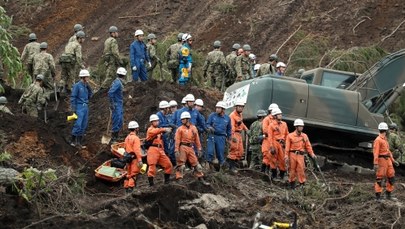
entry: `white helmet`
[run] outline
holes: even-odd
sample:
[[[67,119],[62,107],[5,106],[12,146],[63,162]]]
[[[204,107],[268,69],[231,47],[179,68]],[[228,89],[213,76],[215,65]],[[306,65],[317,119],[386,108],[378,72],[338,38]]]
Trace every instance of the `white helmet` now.
[[[250,53],[248,57],[250,58],[248,59],[255,60],[256,59],[256,55],[252,53]]]
[[[169,108],[170,106],[168,102],[164,100],[159,103],[159,107],[160,109]]]
[[[276,116],[274,115],[282,114],[282,111],[278,108],[274,108],[276,109],[272,109],[271,114],[271,115]]]
[[[190,94],[187,94],[184,98],[185,102],[194,102],[195,100],[195,99],[194,95]]]
[[[152,114],[149,119],[150,122],[154,121],[158,121],[159,119],[159,118],[156,114]]]
[[[221,101],[220,101],[218,103],[217,101],[216,107],[217,107],[221,108],[226,109],[226,105],[225,102]]]
[[[296,119],[294,122],[294,126],[304,126],[304,121],[301,119]]]
[[[276,65],[276,68],[282,67],[286,67],[286,64],[282,62],[278,62]]]
[[[190,113],[186,111],[184,112],[182,112],[180,120],[181,119],[190,119],[191,117]]]
[[[190,39],[191,38],[192,38],[191,34],[185,33],[184,35],[183,33],[182,40],[184,42]]]
[[[383,122],[381,122],[380,124],[379,122],[378,129],[379,130],[388,130],[388,126],[387,123]]]
[[[234,106],[245,106],[245,101],[244,103],[241,99],[237,99],[235,102]]]
[[[90,75],[89,71],[85,69],[81,69],[83,70],[80,70],[79,75],[80,78],[85,77],[89,77]]]
[[[261,65],[259,64],[255,64],[254,67],[255,72],[257,70],[259,70]]]
[[[279,107],[276,103],[273,103],[269,105],[268,110],[272,110],[276,108],[280,108]]]
[[[124,77],[127,73],[126,69],[122,67],[120,67],[118,68],[116,73],[119,75],[124,75]]]
[[[139,128],[139,124],[135,121],[130,121],[128,125],[128,129],[134,129]]]
[[[178,105],[176,101],[175,100],[171,100],[169,103],[170,107],[177,106]]]
[[[181,104],[186,104],[186,101],[184,96],[181,102]]]
[[[135,36],[142,35],[144,35],[144,32],[141,30],[136,30],[135,32]]]
[[[195,103],[193,104],[200,106],[204,106],[203,100],[199,99],[195,100]]]

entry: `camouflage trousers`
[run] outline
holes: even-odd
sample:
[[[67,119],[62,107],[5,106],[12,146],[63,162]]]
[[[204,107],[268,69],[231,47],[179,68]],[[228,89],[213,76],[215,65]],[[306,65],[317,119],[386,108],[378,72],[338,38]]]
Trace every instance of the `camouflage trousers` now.
[[[60,87],[64,88],[67,90],[71,90],[76,78],[78,78],[79,72],[80,70],[78,66],[75,65],[77,64],[71,63],[61,63],[62,70],[61,75]]]
[[[178,72],[178,68],[169,68],[169,70],[170,70],[173,82],[175,83],[177,82]]]
[[[211,87],[215,88],[219,90],[221,90],[222,83],[223,79],[225,73],[219,72],[215,73],[209,73],[208,76],[211,80]]]
[[[262,163],[263,158],[261,150],[261,146],[259,145],[252,145],[250,146],[251,152],[251,159],[249,168],[252,169],[260,169],[260,167]]]
[[[24,104],[22,108],[23,113],[36,118],[38,117],[38,111],[36,106],[34,105],[26,104],[28,105]]]
[[[102,84],[101,83],[101,88],[109,88],[112,84],[113,81],[116,77],[116,72],[118,68],[116,65],[112,64],[107,64],[106,69],[106,75],[104,80]]]

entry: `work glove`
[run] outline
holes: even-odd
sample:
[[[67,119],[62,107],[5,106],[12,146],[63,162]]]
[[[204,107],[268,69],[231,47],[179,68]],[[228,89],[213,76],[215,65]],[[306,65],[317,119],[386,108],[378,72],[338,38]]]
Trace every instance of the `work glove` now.
[[[137,165],[138,165],[138,168],[142,168],[143,164],[142,160],[141,162],[140,160]]]
[[[276,153],[276,151],[274,147],[270,147],[270,153],[273,155],[277,154]]]
[[[233,137],[232,140],[232,142],[237,143],[237,138]]]
[[[201,158],[203,156],[203,152],[200,150],[197,151],[198,158]]]
[[[171,133],[172,131],[172,129],[170,128],[165,128],[165,132],[167,133]]]
[[[137,71],[137,67],[135,66],[133,66],[132,69],[133,71]]]
[[[375,172],[377,172],[379,167],[377,164],[376,165],[375,163],[373,168]]]
[[[151,68],[152,67],[151,62],[148,62],[148,67]]]
[[[213,127],[209,127],[207,130],[208,133],[213,134],[214,134],[215,130]]]
[[[180,157],[180,152],[178,151],[175,152],[175,157],[178,158]]]
[[[397,168],[400,164],[398,161],[394,160],[393,163]]]

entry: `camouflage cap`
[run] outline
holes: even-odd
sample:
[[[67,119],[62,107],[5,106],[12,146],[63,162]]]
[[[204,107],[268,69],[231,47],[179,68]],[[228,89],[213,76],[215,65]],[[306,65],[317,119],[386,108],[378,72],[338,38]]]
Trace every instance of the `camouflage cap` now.
[[[80,24],[75,24],[74,27],[74,31],[77,32],[83,30],[83,26]]]
[[[216,42],[215,40],[213,44],[214,48],[218,48],[221,47],[221,42],[218,40],[216,40]]]
[[[257,117],[263,117],[267,116],[267,112],[263,110],[258,110],[257,113]]]
[[[29,36],[29,41],[33,41],[37,40],[37,37],[35,33],[30,33]]]
[[[389,125],[389,129],[393,129],[398,130],[398,125],[396,123],[392,123]]]
[[[242,48],[244,51],[251,51],[251,49],[250,45],[246,44],[244,44]]]
[[[150,33],[149,35],[148,33],[147,39],[149,40],[153,39],[156,39],[156,35],[152,33]]]
[[[177,40],[180,41],[182,41],[182,36],[183,38],[184,33],[179,33],[177,36]]]
[[[240,44],[236,43],[234,45],[233,43],[232,49],[237,50],[241,48]]]
[[[1,96],[0,99],[0,104],[6,104],[7,102],[7,98],[5,96]]]
[[[118,32],[118,28],[115,26],[111,26],[109,29],[109,33]]]
[[[76,37],[79,38],[84,38],[85,37],[85,33],[83,31],[79,31],[76,33]]]
[[[46,42],[42,42],[40,45],[40,49],[47,49],[48,48],[48,44]]]

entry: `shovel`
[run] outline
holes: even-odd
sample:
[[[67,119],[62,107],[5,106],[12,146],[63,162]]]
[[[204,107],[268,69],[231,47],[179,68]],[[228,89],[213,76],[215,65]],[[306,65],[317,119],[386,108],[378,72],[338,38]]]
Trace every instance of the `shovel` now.
[[[242,165],[243,167],[247,167],[248,165],[247,157],[248,147],[248,136],[246,132],[245,133],[245,146],[244,159],[242,161]]]
[[[111,135],[109,133],[110,125],[111,123],[112,111],[110,110],[108,122],[106,133],[102,136],[101,143],[104,144],[109,144],[111,140]]]

